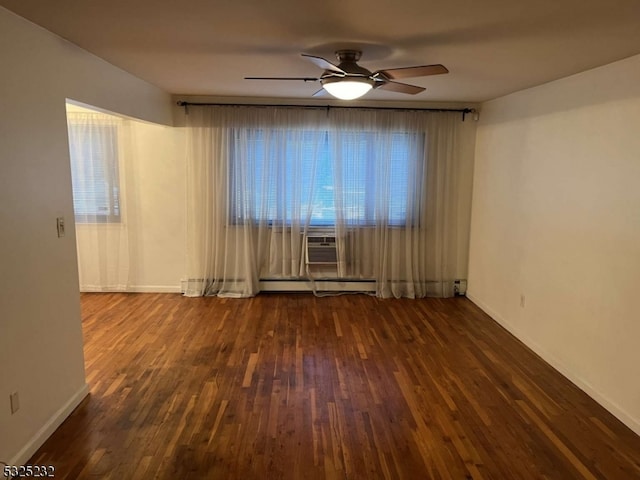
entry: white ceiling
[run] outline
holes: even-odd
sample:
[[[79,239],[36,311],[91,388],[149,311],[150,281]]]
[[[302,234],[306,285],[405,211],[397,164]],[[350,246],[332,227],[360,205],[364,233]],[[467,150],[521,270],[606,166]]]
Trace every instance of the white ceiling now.
[[[338,48],[359,47],[363,50],[361,65],[371,70],[438,63],[444,64],[451,72],[447,75],[402,80],[426,88],[425,92],[414,96],[376,90],[366,97],[371,100],[480,102],[576,73],[640,53],[640,0],[329,0],[108,0],[0,0],[0,5],[63,37],[119,67],[173,94],[254,97],[308,98],[321,87],[315,83],[293,82],[264,82],[244,80],[244,76],[320,76],[320,69],[298,55],[302,52],[322,56],[334,62],[333,51]]]

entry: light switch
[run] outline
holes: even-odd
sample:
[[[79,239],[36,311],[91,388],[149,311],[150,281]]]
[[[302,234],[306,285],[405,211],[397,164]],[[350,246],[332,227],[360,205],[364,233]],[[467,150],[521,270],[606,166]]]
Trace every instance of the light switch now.
[[[19,409],[20,408],[18,392],[14,392],[10,394],[10,402],[11,412],[12,414],[16,413]]]
[[[57,220],[57,227],[58,237],[64,237],[65,235],[65,228],[64,217],[58,217]]]

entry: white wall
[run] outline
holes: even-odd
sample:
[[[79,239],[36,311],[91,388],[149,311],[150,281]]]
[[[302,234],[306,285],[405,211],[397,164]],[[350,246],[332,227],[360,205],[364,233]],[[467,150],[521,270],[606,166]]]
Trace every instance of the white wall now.
[[[483,106],[477,133],[470,256],[469,297],[493,317],[638,433],[640,428],[640,304],[635,297],[640,281],[640,55],[626,60],[491,101]]]
[[[186,218],[186,194],[185,133],[184,128],[175,128],[134,121],[133,130],[133,157],[128,179],[128,193],[130,229],[130,291],[181,292],[181,280],[185,272]]]
[[[12,463],[24,463],[86,393],[78,294],[78,283],[64,98],[70,98],[127,115],[166,124],[172,122],[170,97],[158,89],[116,68],[0,7],[0,91],[2,107],[0,111],[0,223],[3,228],[0,237],[0,437],[0,459]],[[9,394],[19,391],[21,407],[17,413],[10,415]],[[57,238],[55,219],[63,215],[67,221],[66,237]]]

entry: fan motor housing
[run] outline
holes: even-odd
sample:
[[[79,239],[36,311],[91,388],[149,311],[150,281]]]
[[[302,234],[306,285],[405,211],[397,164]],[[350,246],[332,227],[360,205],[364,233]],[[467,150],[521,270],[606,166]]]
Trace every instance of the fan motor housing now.
[[[372,75],[370,71],[358,65],[356,62],[360,60],[362,52],[357,50],[339,50],[335,52],[336,56],[340,63],[339,63],[338,67],[350,75],[357,76],[363,76],[368,77]]]

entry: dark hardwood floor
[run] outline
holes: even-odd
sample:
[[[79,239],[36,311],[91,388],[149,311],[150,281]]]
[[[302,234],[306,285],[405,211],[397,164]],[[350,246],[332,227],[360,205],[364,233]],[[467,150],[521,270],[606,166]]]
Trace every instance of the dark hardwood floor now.
[[[32,458],[30,464],[56,466],[56,478],[161,479],[495,479],[640,479],[640,438],[465,299],[382,300],[362,295],[320,298],[305,294],[263,294],[251,299],[187,298],[174,294],[82,294],[82,305],[87,379],[92,392]]]

